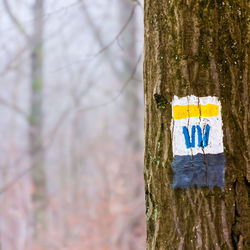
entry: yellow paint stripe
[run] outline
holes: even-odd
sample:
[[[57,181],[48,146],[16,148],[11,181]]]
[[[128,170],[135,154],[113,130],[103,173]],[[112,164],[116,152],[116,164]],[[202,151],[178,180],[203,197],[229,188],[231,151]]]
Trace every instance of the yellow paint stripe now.
[[[192,105],[194,104],[190,105],[185,105],[187,106],[177,105],[173,106],[173,118],[179,120],[177,119],[181,119],[193,117],[209,117],[218,116],[219,114],[219,106],[215,104],[197,105]]]

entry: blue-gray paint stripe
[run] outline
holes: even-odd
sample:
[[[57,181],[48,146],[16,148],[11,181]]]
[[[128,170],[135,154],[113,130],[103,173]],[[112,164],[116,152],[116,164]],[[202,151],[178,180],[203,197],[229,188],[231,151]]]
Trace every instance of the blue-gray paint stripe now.
[[[172,163],[172,167],[174,175],[173,188],[187,188],[192,187],[196,185],[198,187],[207,186],[211,188],[217,186],[222,188],[224,185],[224,176],[225,158],[224,153],[214,154],[200,154],[200,153],[193,156],[189,155],[176,155]]]

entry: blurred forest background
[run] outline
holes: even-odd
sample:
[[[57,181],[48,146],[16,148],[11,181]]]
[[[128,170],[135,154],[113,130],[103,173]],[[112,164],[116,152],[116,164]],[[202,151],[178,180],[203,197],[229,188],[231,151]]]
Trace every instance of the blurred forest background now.
[[[1,86],[0,99],[0,154],[0,250],[67,250],[140,250],[145,249],[145,215],[143,169],[143,97],[142,74],[143,40],[143,10],[142,3],[136,0],[0,0],[0,55],[1,60],[0,71]]]

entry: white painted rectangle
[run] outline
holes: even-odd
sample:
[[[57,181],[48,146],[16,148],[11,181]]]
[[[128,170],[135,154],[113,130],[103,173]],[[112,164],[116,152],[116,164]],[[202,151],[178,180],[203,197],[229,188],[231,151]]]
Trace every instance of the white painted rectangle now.
[[[219,111],[217,116],[205,117],[192,117],[180,119],[176,119],[172,118],[172,139],[173,155],[195,155],[199,153],[206,154],[217,154],[223,152],[223,136],[222,125],[221,108],[221,104],[217,97],[210,97],[212,96],[204,97],[197,97],[193,95],[181,98],[174,96],[172,104],[172,112],[175,105],[180,105],[184,106],[189,105],[198,105],[214,104],[219,106]],[[193,147],[187,148],[185,141],[185,137],[183,131],[183,127],[187,128],[191,138],[192,132],[192,126],[200,126],[202,133],[203,137],[205,132],[204,130],[207,125],[211,126],[210,127],[208,141],[208,145],[204,147],[198,147],[198,131],[196,128],[195,135],[195,146]],[[174,113],[172,113],[172,117],[174,117]]]

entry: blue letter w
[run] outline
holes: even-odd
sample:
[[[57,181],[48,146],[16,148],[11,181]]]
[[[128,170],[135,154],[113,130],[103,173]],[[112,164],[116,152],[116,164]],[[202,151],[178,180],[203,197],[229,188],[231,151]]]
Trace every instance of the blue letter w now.
[[[195,129],[196,131],[195,125],[192,126],[191,141],[190,140],[190,136],[188,130],[189,129],[185,126],[183,126],[183,132],[185,139],[186,146],[187,148],[194,147],[195,147]]]
[[[186,147],[188,148],[193,147],[194,149],[195,145],[195,135],[196,129],[197,127],[198,135],[198,147],[202,147],[203,148],[207,146],[208,144],[209,138],[210,126],[207,124],[205,128],[205,132],[203,137],[202,132],[202,130],[200,126],[198,124],[197,126],[193,125],[191,131],[191,139],[190,137],[188,129],[186,126],[183,126],[183,132],[185,140]]]
[[[207,146],[208,144],[209,138],[210,126],[207,124],[205,128],[205,132],[203,137],[202,135],[202,131],[200,126],[198,125],[197,124],[198,136],[198,146],[203,148]]]

